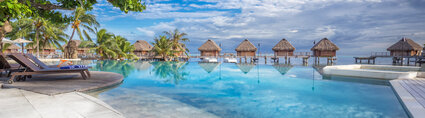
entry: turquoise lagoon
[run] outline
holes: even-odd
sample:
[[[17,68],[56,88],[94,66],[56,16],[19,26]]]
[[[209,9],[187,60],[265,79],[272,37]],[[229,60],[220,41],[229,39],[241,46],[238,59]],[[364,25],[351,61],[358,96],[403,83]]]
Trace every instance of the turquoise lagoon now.
[[[378,118],[395,117],[408,117],[400,102],[386,80],[344,77],[324,77],[312,66],[277,64],[245,64],[223,63],[176,62],[118,61],[93,61],[93,71],[106,71],[119,73],[125,76],[124,82],[111,88],[88,93],[104,101],[128,117],[192,117],[263,118],[292,117],[298,118],[319,117],[339,118],[344,117]]]

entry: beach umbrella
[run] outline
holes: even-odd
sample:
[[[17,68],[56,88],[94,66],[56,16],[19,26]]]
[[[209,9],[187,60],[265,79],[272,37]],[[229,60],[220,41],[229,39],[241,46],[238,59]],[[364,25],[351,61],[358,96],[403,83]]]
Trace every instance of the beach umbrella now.
[[[1,49],[0,50],[2,50],[4,46],[3,44],[6,43],[12,43],[14,42],[10,40],[3,37],[2,40],[1,44],[0,42]]]
[[[2,38],[2,43],[15,43],[13,41],[5,38]]]
[[[17,43],[21,44],[22,48],[22,53],[24,53],[24,43],[31,43],[32,41],[27,40],[20,38],[17,39],[12,41],[15,43]]]

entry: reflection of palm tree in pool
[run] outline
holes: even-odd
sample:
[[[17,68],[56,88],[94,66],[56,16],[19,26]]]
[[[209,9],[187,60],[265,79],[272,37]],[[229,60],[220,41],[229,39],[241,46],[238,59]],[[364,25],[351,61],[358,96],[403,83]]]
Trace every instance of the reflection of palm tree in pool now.
[[[151,63],[154,67],[152,71],[156,74],[155,75],[161,78],[166,79],[164,82],[168,83],[172,83],[177,84],[182,80],[186,80],[186,76],[190,74],[187,72],[185,72],[185,67],[186,67],[188,63],[184,62],[153,62]]]
[[[133,66],[134,61],[133,61],[126,60],[122,61],[106,60],[104,61],[97,61],[97,62],[96,66],[91,69],[93,70],[104,71],[120,73],[121,74],[125,77],[127,77],[130,73],[131,71],[135,70],[135,67]]]

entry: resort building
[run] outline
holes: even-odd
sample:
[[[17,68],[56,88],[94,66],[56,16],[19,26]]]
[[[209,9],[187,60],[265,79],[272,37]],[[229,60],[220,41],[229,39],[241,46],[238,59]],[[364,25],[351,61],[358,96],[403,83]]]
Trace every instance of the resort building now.
[[[55,54],[55,53],[57,49],[55,46],[51,45],[46,45],[48,46],[40,47],[40,49],[39,53],[45,55]],[[34,50],[32,46],[28,46],[26,47],[27,53],[35,53],[37,52],[35,48]],[[41,51],[42,50],[44,51]]]
[[[14,53],[18,53],[21,48],[21,47],[18,46],[14,44],[11,44],[8,48],[3,51],[3,53],[7,54]]]
[[[203,56],[219,56],[220,54],[221,48],[213,41],[209,39],[202,45],[202,46],[197,49],[200,51],[200,55]]]
[[[326,38],[324,38],[317,43],[311,48],[311,51],[313,51],[313,56],[318,57],[335,57],[336,55],[336,51],[340,49],[336,46],[336,45]]]
[[[272,49],[274,52],[274,56],[293,56],[295,48],[293,45],[292,46],[290,42],[285,39],[284,38],[276,44]]]
[[[422,52],[423,47],[417,43],[412,40],[408,38],[402,38],[401,40],[387,48],[388,51],[390,51],[390,55],[393,56],[420,56]]]
[[[132,52],[135,52],[133,53],[139,57],[144,56],[150,56],[150,53],[149,53],[152,49],[153,48],[147,41],[143,40],[138,40],[133,44],[135,48],[136,49]]]
[[[238,47],[235,49],[237,52],[237,56],[255,56],[256,54],[257,49],[251,42],[246,39],[244,41],[240,43]]]
[[[77,47],[78,57],[91,55],[93,54],[89,52],[90,50],[90,48],[84,48],[80,46],[82,41],[80,40],[71,40],[75,42],[78,48]],[[66,44],[65,44],[62,46],[65,50],[65,47],[68,45]]]

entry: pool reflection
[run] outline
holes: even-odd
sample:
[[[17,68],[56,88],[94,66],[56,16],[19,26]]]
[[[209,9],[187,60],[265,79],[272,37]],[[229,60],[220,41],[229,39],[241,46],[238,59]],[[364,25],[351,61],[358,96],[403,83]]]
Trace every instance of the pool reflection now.
[[[162,79],[166,79],[165,80],[164,82],[174,84],[178,84],[180,80],[181,81],[186,80],[186,79],[189,74],[185,67],[189,64],[186,62],[151,62],[154,68],[152,70],[156,76]]]

